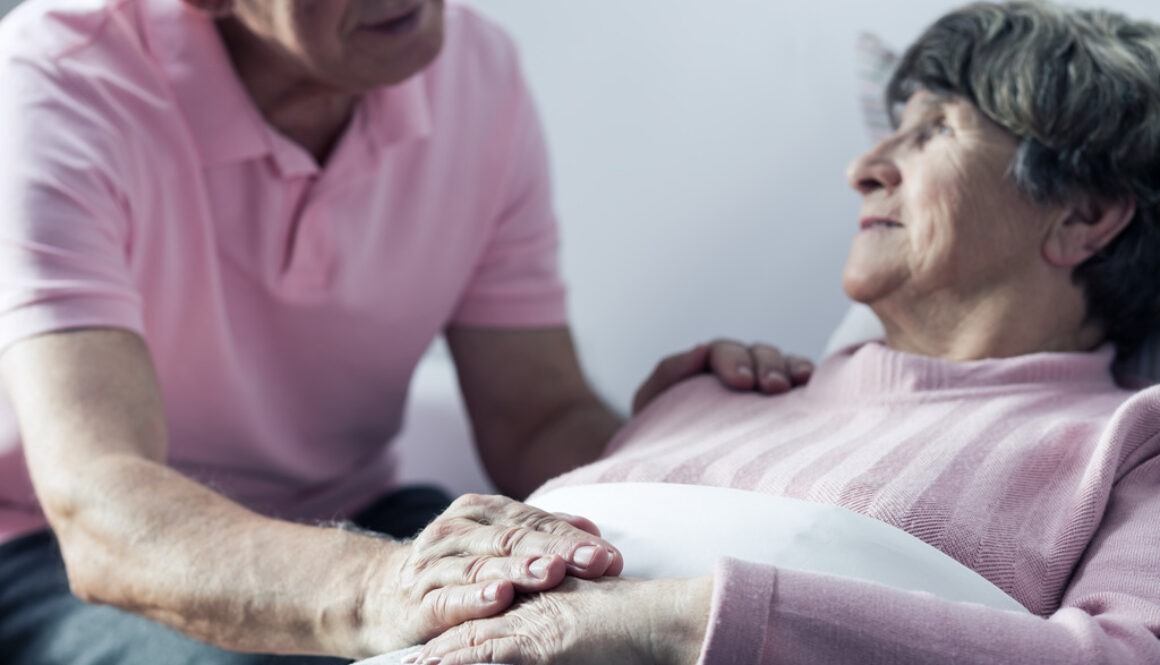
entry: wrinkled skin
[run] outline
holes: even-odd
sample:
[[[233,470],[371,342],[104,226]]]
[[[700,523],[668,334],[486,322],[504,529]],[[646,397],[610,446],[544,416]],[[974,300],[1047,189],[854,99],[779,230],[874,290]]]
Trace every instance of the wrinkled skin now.
[[[598,529],[584,518],[552,515],[507,498],[496,496],[466,495],[458,499],[412,541],[394,552],[378,578],[381,582],[372,586],[369,614],[375,616],[375,599],[389,599],[389,606],[406,611],[391,613],[390,622],[398,628],[398,642],[377,648],[398,648],[429,639],[453,626],[472,619],[491,616],[509,607],[517,593],[535,593],[556,587],[569,575],[588,579],[619,574],[623,567],[622,554],[600,538]]]
[[[595,581],[570,579],[555,590],[521,600],[509,611],[496,617],[466,623],[430,641],[420,650],[409,655],[407,662],[449,665],[469,665],[475,663],[508,663],[512,665],[553,665],[695,663],[705,633],[711,589],[711,578],[692,580],[638,580],[607,578]]]

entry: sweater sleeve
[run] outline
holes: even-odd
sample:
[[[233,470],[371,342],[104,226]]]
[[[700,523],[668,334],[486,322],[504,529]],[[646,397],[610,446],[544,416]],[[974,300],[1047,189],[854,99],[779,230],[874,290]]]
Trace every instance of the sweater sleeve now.
[[[1018,663],[1022,665],[1140,665],[1160,663],[1160,504],[1160,457],[1155,457],[1129,471],[1116,485],[1101,525],[1058,608],[1049,618],[998,610],[979,605],[946,601],[929,594],[904,591],[869,582],[727,560],[718,564],[709,625],[700,664],[757,663],[764,665],[920,664],[993,665]],[[754,596],[764,594],[762,603]]]

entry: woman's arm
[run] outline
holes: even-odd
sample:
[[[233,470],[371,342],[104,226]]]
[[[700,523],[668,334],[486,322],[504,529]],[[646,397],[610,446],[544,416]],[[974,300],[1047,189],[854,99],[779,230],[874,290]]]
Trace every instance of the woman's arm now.
[[[547,593],[496,618],[470,622],[428,643],[421,658],[443,655],[443,665],[483,662],[511,663],[604,662],[605,648],[635,657],[626,662],[789,665],[822,664],[959,665],[1151,665],[1160,662],[1160,512],[1160,440],[1136,448],[1141,460],[1116,483],[1098,530],[1063,595],[1061,607],[1049,617],[999,610],[976,604],[947,601],[927,593],[905,591],[875,583],[726,559],[720,561],[712,578],[656,583],[626,580],[607,585],[571,584],[568,594]],[[680,628],[665,640],[676,648],[667,654],[647,647],[674,625]],[[698,638],[690,657],[689,639]]]
[[[1160,457],[1155,456],[1134,468],[1117,483],[1098,531],[1066,590],[1060,609],[1047,618],[992,609],[978,605],[945,601],[928,594],[906,592],[873,583],[725,560],[716,572],[713,614],[701,662],[707,664],[741,662],[739,650],[755,649],[751,661],[769,665],[871,663],[903,665],[938,663],[957,665],[1146,665],[1160,662]],[[760,596],[746,590],[766,589]]]
[[[473,665],[477,663],[501,663],[513,665],[568,665],[591,664],[644,665],[656,663],[695,665],[704,640],[713,590],[713,577],[690,579],[651,580],[608,578],[594,581],[568,580],[554,590],[527,598],[502,615],[463,624],[430,641],[420,650],[409,654],[404,663],[438,662],[442,665]]]
[[[931,665],[1149,665],[1160,661],[1160,606],[1134,597],[1089,599],[1086,607],[1065,607],[1048,619],[974,604],[947,602],[929,594],[901,591],[874,583],[724,559],[713,577],[690,580],[615,580],[591,582],[569,580],[557,590],[537,595],[499,616],[465,623],[432,640],[405,662],[422,663],[438,657],[440,665],[503,663],[513,665],[559,665],[609,663],[729,665],[740,663],[771,665]],[[1138,574],[1156,576],[1155,568]]]

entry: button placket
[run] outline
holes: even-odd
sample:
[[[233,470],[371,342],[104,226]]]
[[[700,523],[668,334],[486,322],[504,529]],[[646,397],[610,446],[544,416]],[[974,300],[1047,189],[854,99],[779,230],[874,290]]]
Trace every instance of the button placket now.
[[[335,234],[340,230],[335,228],[336,216],[332,214],[332,201],[349,187],[368,178],[373,170],[366,167],[376,160],[371,145],[366,141],[352,141],[351,136],[346,136],[335,152],[326,168],[315,173],[303,192],[298,207],[298,218],[287,248],[287,259],[282,281],[284,287],[295,290],[324,290],[329,288],[334,272],[336,241]]]
[[[290,253],[290,259],[284,274],[283,282],[296,288],[306,288],[321,289],[328,286],[332,261],[331,240],[329,236],[332,229],[326,228],[323,218],[319,214],[306,211],[298,221],[298,226]]]

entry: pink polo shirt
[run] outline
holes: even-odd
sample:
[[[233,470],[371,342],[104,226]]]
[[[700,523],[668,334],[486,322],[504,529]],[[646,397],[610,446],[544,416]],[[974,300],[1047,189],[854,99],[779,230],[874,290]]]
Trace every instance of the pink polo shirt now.
[[[35,334],[82,326],[113,326],[143,334],[154,357],[164,393],[172,466],[255,510],[286,517],[320,520],[345,515],[392,487],[394,465],[387,443],[397,431],[412,369],[431,340],[448,324],[514,327],[556,326],[565,323],[564,296],[556,265],[557,239],[541,132],[511,43],[497,28],[463,6],[448,6],[445,48],[432,67],[400,85],[365,95],[326,167],[264,122],[237,79],[212,22],[175,0],[42,0],[17,7],[0,30],[0,349]],[[6,400],[0,402],[0,541],[45,526],[25,470],[17,424]]]

